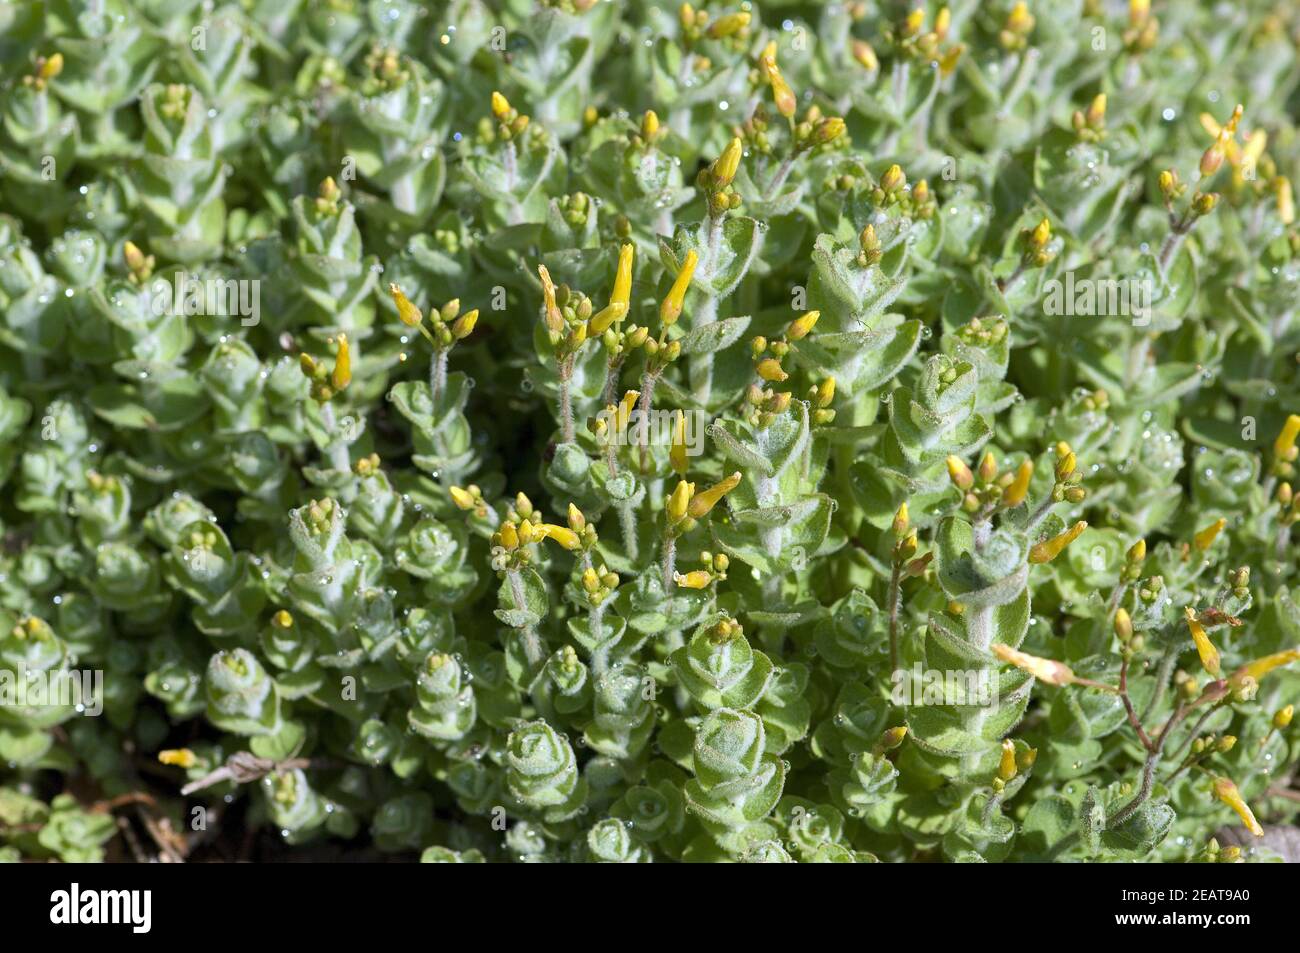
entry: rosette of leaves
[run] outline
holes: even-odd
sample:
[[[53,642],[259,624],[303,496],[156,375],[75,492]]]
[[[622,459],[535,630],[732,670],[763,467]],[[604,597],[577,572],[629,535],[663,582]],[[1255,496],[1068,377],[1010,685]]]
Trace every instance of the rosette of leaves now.
[[[305,773],[300,768],[266,775],[259,783],[270,821],[279,828],[288,843],[299,843],[312,836],[315,831],[323,825],[327,817],[326,804],[323,798],[312,789]]]
[[[425,660],[420,671],[415,690],[416,704],[409,712],[409,724],[418,733],[433,740],[452,741],[462,738],[475,724],[476,712],[474,693],[459,662],[454,657],[441,653],[431,653]]]
[[[255,579],[246,553],[235,553],[220,526],[208,521],[192,523],[183,530],[164,559],[168,583],[185,593],[195,604],[193,619],[196,626],[208,636],[227,637],[248,632],[265,602],[264,592]]]
[[[825,447],[812,439],[807,406],[799,402],[766,426],[751,427],[741,421],[728,421],[714,425],[712,436],[724,456],[750,473],[729,496],[731,520],[714,528],[719,543],[728,554],[753,566],[771,581],[779,582],[781,574],[804,568],[810,554],[816,554],[828,537],[834,504],[830,495],[816,491],[825,467]]]
[[[773,664],[766,654],[752,648],[739,623],[724,614],[707,620],[698,627],[686,645],[676,650],[669,659],[677,681],[703,709],[734,708],[753,708],[766,690],[773,676]]]
[[[543,721],[523,722],[511,732],[507,740],[506,761],[506,782],[510,792],[524,808],[537,812],[549,823],[566,820],[576,815],[586,799],[587,782],[580,774],[573,749],[567,737]]]
[[[607,818],[598,822],[588,830],[586,840],[590,859],[595,862],[608,863],[649,863],[652,859],[650,853],[639,843],[634,833],[629,830],[629,825],[614,818]]]
[[[764,819],[779,802],[785,780],[786,766],[782,761],[765,751],[766,741],[762,718],[752,711],[719,708],[709,712],[696,729],[692,760],[695,777],[685,785],[684,793],[688,809],[722,832],[744,827]]]
[[[366,57],[367,74],[349,99],[349,116],[343,137],[344,163],[352,163],[368,189],[356,195],[365,212],[406,228],[422,225],[438,205],[446,177],[439,130],[434,128],[440,100],[445,96],[441,85],[418,60],[402,57],[396,49],[377,46]]]
[[[208,117],[208,104],[197,88],[181,84],[152,84],[142,91],[140,101],[141,117],[147,131],[144,154],[135,162],[134,177],[141,207],[149,214],[150,244],[171,259],[185,264],[202,262],[215,256],[223,246],[226,209],[221,193],[228,171],[219,156],[220,143],[214,143]]]
[[[245,649],[235,649],[214,654],[208,664],[205,680],[208,720],[223,730],[250,736],[275,734],[281,727],[280,698],[274,681],[254,655]]]
[[[913,387],[898,387],[889,395],[889,422],[873,461],[854,464],[852,486],[870,522],[880,528],[888,526],[901,504],[906,501],[914,523],[924,525],[947,513],[951,500],[951,488],[945,466],[947,456],[968,457],[982,447],[993,435],[987,419],[976,409],[981,380],[974,364],[935,354],[926,361]]]
[[[621,759],[634,758],[643,750],[654,727],[655,708],[653,702],[655,695],[655,682],[643,667],[623,662],[603,673],[593,685],[593,718],[583,734],[587,745],[598,753]]]

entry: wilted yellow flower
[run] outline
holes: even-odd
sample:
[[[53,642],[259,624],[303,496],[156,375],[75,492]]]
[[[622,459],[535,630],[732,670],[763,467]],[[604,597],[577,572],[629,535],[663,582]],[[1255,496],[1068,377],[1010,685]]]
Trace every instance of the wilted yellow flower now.
[[[544,265],[538,264],[538,271],[543,287],[545,314],[545,320],[548,330],[554,334],[562,333],[564,329],[564,320],[556,301],[556,289],[548,270]]]
[[[687,470],[687,454],[685,424],[685,417],[682,411],[678,410],[673,426],[669,453],[670,463],[674,471],[680,476],[684,476]]]
[[[1046,659],[1021,652],[1001,643],[992,646],[991,652],[1001,660],[1028,672],[1043,683],[1059,687],[1071,684],[1078,681],[1071,668],[1063,663],[1054,660]]]

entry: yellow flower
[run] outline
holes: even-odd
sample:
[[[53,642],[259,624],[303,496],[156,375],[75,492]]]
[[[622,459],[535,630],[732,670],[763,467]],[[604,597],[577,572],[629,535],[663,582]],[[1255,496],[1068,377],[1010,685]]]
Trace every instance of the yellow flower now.
[[[1029,555],[1029,562],[1039,564],[1049,562],[1055,558],[1075,539],[1088,527],[1086,521],[1078,521],[1070,528],[1053,538],[1037,544],[1031,548]]]
[[[1220,517],[1218,520],[1201,530],[1194,535],[1193,542],[1196,549],[1202,551],[1208,550],[1224,527],[1226,526],[1226,520]]]
[[[351,370],[350,350],[347,335],[340,333],[338,337],[338,349],[336,359],[331,377],[332,388],[337,392],[346,388],[352,379]]]
[[[686,254],[684,261],[668,294],[661,305],[660,316],[664,325],[673,325],[681,315],[684,303],[684,299],[698,263],[698,255],[694,249],[690,249]]]
[[[197,757],[193,751],[187,748],[171,749],[163,750],[158,753],[158,761],[165,765],[177,766],[186,769],[193,767],[197,761]]]
[[[1289,664],[1294,661],[1300,660],[1300,648],[1293,648],[1265,656],[1248,663],[1235,671],[1228,680],[1231,685],[1238,686],[1247,678],[1253,679],[1257,682],[1274,669]]]
[[[632,277],[632,270],[635,247],[631,242],[621,246],[614,285],[609,304],[589,320],[589,333],[593,335],[602,334],[613,323],[621,320],[627,315],[630,305],[630,297]]]
[[[684,519],[687,514],[691,498],[694,493],[694,484],[680,479],[677,485],[666,503],[666,510],[670,522],[675,524]]]
[[[564,329],[564,320],[556,301],[556,289],[548,270],[544,265],[538,264],[538,271],[543,288],[545,311],[545,320],[548,330],[554,334],[561,334]]]
[[[1297,436],[1300,436],[1300,415],[1290,414],[1287,419],[1273,446],[1274,456],[1280,459],[1289,459],[1296,444]]]
[[[1228,778],[1218,777],[1213,780],[1213,791],[1215,798],[1227,805],[1237,814],[1246,828],[1255,836],[1262,836],[1265,832],[1242,797],[1235,783]]]
[[[689,502],[689,515],[697,520],[708,514],[717,503],[728,493],[735,489],[741,481],[742,475],[738,470],[708,489],[693,495]]]
[[[712,577],[710,573],[704,570],[697,570],[684,574],[675,574],[674,580],[679,587],[699,590],[707,587],[712,581]]]
[[[1210,640],[1204,628],[1197,619],[1194,611],[1189,607],[1185,609],[1186,621],[1203,667],[1210,675],[1217,677],[1220,671],[1220,655]]]
[[[1003,739],[998,772],[998,778],[1004,782],[1011,780],[1017,775],[1017,763],[1014,743],[1009,739]]]
[[[535,533],[539,534],[541,538],[549,538],[553,540],[566,550],[575,551],[581,548],[581,539],[573,530],[556,524],[544,523],[533,528]]]
[[[670,462],[673,470],[680,476],[684,476],[687,470],[687,454],[685,430],[685,417],[683,412],[679,410],[674,423],[669,453]]]

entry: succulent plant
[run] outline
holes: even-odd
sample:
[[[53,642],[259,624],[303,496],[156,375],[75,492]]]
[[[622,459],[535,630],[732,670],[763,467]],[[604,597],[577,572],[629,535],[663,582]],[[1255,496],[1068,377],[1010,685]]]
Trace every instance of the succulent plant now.
[[[1294,200],[1300,13],[1268,0],[1225,5],[979,0],[861,3],[336,0],[319,4],[53,1],[0,8],[0,859],[88,860],[211,851],[223,839],[256,845],[256,857],[306,856],[329,841],[426,862],[1232,861],[1274,859],[1271,850],[1220,846],[1219,827],[1239,824],[1249,836],[1297,822],[1295,704],[1300,693],[1296,466],[1300,448],[1300,240]],[[178,835],[164,846],[145,834],[162,818]]]

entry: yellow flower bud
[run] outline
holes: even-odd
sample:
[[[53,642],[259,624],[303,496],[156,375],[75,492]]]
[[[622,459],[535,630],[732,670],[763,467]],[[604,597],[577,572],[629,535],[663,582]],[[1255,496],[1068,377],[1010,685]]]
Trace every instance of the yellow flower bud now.
[[[458,340],[462,340],[468,337],[473,331],[476,325],[479,315],[478,309],[473,309],[455,320],[452,324],[451,331],[453,337]]]
[[[735,489],[741,481],[742,475],[738,470],[708,489],[693,495],[689,502],[689,514],[692,518],[699,519],[708,514],[717,503],[728,493]]]
[[[450,486],[449,491],[450,495],[455,506],[464,511],[468,511],[474,509],[476,504],[473,495],[461,487],[455,486]]]
[[[1049,242],[1051,238],[1051,224],[1049,219],[1044,216],[1030,234],[1030,243],[1033,248],[1038,249],[1044,248]]]
[[[1120,641],[1125,643],[1129,641],[1134,633],[1131,617],[1127,610],[1121,607],[1116,612],[1113,623],[1113,629]]]
[[[1288,459],[1291,451],[1296,445],[1297,436],[1300,435],[1300,415],[1290,414],[1287,419],[1273,446],[1274,456],[1280,459]]]
[[[756,368],[757,373],[763,380],[771,382],[784,382],[788,377],[788,375],[782,368],[779,361],[774,358],[767,358],[759,362]]]
[[[830,405],[834,398],[836,387],[836,382],[834,376],[825,378],[817,387],[815,397],[816,403],[819,408],[825,408]]]
[[[499,120],[505,121],[511,111],[511,107],[506,97],[498,91],[494,91],[491,95],[491,110],[494,116]]]
[[[698,255],[694,249],[690,249],[686,254],[681,267],[668,294],[662,303],[660,311],[661,320],[664,325],[669,326],[675,323],[681,315],[685,296],[689,288],[693,275],[698,263]]]
[[[751,17],[749,12],[742,11],[727,14],[714,21],[709,30],[710,37],[717,39],[728,37],[738,33],[749,25]]]
[[[897,190],[906,184],[906,177],[901,168],[898,164],[893,164],[887,170],[882,177],[879,184],[881,189],[887,192],[892,192]]]
[[[642,136],[647,142],[653,140],[659,131],[660,123],[658,116],[653,110],[647,110],[643,116],[641,127],[641,132]]]
[[[1004,739],[1001,748],[1001,752],[997,777],[1004,782],[1012,780],[1016,775],[1018,770],[1014,743],[1009,739]]]
[[[679,522],[687,516],[688,509],[694,490],[694,484],[680,480],[667,501],[666,508],[669,521],[674,524]]]
[[[719,189],[730,186],[738,171],[743,151],[743,142],[738,138],[733,138],[721,156],[714,163],[712,168],[714,181]]]
[[[388,290],[397,307],[399,319],[405,324],[415,328],[421,324],[423,317],[421,310],[407,298],[400,287],[394,283],[390,283]]]
[[[574,504],[571,501],[568,506],[567,515],[567,520],[570,528],[576,532],[582,532],[587,524],[585,516],[579,508]]]
[[[508,521],[502,524],[497,536],[499,544],[508,551],[512,551],[518,548],[520,544],[520,539],[517,526],[512,522]]]
[[[910,527],[910,516],[907,504],[905,500],[899,507],[897,511],[891,527],[893,533],[896,538],[901,539],[908,534]]]
[[[814,310],[807,313],[791,322],[787,329],[786,335],[789,340],[801,340],[809,334],[816,324],[820,316],[820,311]]]
[[[946,466],[951,482],[960,490],[965,491],[970,489],[974,483],[974,475],[968,465],[958,457],[950,454],[946,459]]]
[[[347,387],[352,378],[349,342],[346,334],[339,333],[338,338],[338,349],[334,366],[331,376],[331,384],[335,391],[341,391]]]
[[[1284,225],[1292,225],[1296,219],[1296,210],[1293,186],[1289,178],[1280,175],[1275,181],[1276,205],[1279,216]]]
[[[855,60],[866,69],[873,72],[878,70],[880,65],[876,53],[870,44],[862,40],[854,40],[852,44],[852,55]]]
[[[907,726],[897,726],[889,729],[882,733],[878,746],[882,752],[892,750],[900,746],[905,739],[908,732]]]
[[[293,628],[294,622],[294,618],[287,610],[281,609],[272,616],[271,623],[278,628],[285,629]]]
[[[672,431],[669,456],[672,469],[680,476],[685,476],[688,466],[685,427],[685,417],[683,412],[679,410],[676,415]]]
[[[640,396],[640,392],[634,390],[630,390],[625,393],[619,405],[617,421],[619,431],[626,428],[631,414]]]
[[[1027,460],[1021,463],[1011,484],[1004,489],[1002,499],[1003,504],[1007,506],[1018,506],[1026,499],[1034,469],[1033,461]]]
[[[978,470],[979,477],[983,483],[991,483],[995,478],[998,471],[996,458],[992,452],[986,450],[981,459]]]
[[[1227,805],[1237,814],[1246,828],[1255,836],[1262,836],[1265,832],[1242,797],[1235,783],[1228,778],[1218,777],[1213,780],[1212,788],[1215,798]]]
[[[40,69],[40,78],[44,80],[48,80],[56,77],[61,74],[64,64],[64,60],[61,52],[56,52],[46,58]]]
[[[1289,704],[1276,712],[1271,722],[1276,730],[1283,730],[1288,727],[1293,718],[1294,712],[1294,704]]]

